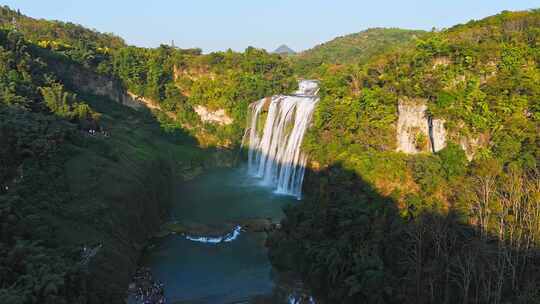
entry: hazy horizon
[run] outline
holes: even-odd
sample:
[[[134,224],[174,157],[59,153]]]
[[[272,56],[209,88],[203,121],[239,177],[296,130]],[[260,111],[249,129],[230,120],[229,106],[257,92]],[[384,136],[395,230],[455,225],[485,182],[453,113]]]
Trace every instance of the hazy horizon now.
[[[0,2],[31,17],[57,20],[76,23],[103,32],[113,33],[123,38],[128,44],[145,47],[156,47],[162,44],[170,44],[172,40],[179,48],[201,48],[205,52],[231,49],[240,51],[249,46],[266,49],[272,51],[284,43],[295,51],[301,51],[337,37],[376,27],[395,27],[409,29],[429,30],[434,27],[440,29],[467,22],[472,19],[480,19],[507,10],[523,10],[538,7],[540,3],[529,0],[516,0],[511,3],[502,0],[490,1],[486,0],[472,1],[458,0],[451,3],[434,3],[434,1],[417,0],[406,3],[395,1],[378,1],[374,3],[358,3],[351,0],[335,1],[331,3],[321,0],[309,1],[301,0],[289,3],[285,0],[252,2],[245,0],[225,2],[215,2],[208,0],[173,3],[169,1],[110,1],[98,0],[91,2],[82,2],[71,0],[55,0],[40,2],[33,0],[10,0]]]

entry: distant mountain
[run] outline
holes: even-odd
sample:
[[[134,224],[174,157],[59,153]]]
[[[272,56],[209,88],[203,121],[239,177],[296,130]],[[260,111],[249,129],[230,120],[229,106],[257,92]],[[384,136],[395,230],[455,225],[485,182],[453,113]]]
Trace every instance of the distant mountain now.
[[[364,31],[339,37],[327,42],[321,44],[298,54],[297,59],[297,64],[307,70],[323,63],[335,64],[358,63],[365,63],[375,55],[403,45],[426,33],[420,30],[412,30],[393,28],[373,28]]]
[[[292,55],[297,53],[286,45],[282,45],[278,47],[273,53],[284,55]]]

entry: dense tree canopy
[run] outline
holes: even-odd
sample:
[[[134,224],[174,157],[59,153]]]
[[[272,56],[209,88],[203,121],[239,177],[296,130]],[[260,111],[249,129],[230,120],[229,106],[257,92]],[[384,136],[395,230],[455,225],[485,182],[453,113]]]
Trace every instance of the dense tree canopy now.
[[[323,65],[313,71],[321,80],[321,100],[315,112],[313,125],[304,144],[314,164],[314,172],[308,173],[305,202],[289,209],[281,231],[272,240],[272,258],[277,265],[300,271],[328,303],[532,303],[538,301],[539,236],[538,221],[539,195],[540,131],[540,64],[538,34],[540,27],[540,10],[520,12],[508,12],[441,31],[425,34],[412,45],[372,57],[365,64]],[[434,154],[407,155],[395,152],[397,111],[398,99],[410,98],[426,101],[429,116],[445,120],[448,140],[446,148]],[[476,140],[478,146],[470,163],[463,148],[463,137]]]
[[[371,28],[364,31],[336,38],[330,41],[323,43],[303,52],[291,57],[297,71],[301,75],[308,76],[313,70],[324,64],[347,64],[358,63],[363,64],[368,62],[372,57],[385,52],[402,47],[423,36],[426,32],[419,30],[408,30],[396,28]]]

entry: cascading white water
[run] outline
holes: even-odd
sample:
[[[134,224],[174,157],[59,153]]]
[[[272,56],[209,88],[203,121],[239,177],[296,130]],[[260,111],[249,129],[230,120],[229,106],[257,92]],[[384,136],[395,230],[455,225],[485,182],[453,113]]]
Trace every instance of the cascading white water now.
[[[292,95],[279,95],[260,100],[250,105],[250,118],[245,136],[249,135],[248,170],[250,174],[262,179],[264,183],[276,187],[276,193],[292,195],[301,198],[301,190],[307,157],[301,150],[302,141],[307,130],[316,104],[320,100],[317,96],[318,90],[318,82],[311,80],[301,80],[299,84],[299,89]],[[266,118],[261,132],[259,124],[261,116],[264,112],[267,107]]]

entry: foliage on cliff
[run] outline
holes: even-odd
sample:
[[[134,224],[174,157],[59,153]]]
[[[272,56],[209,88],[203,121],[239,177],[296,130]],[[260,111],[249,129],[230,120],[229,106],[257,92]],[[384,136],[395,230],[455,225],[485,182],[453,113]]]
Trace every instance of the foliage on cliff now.
[[[397,103],[399,99],[412,97],[425,100],[430,116],[445,119],[450,141],[459,144],[463,138],[483,140],[482,146],[477,153],[477,158],[494,158],[503,163],[516,162],[529,168],[535,168],[539,157],[538,142],[538,129],[540,118],[540,75],[538,49],[540,41],[540,11],[511,13],[507,12],[479,21],[457,26],[443,32],[427,34],[413,46],[396,52],[390,52],[364,65],[354,65],[335,67],[323,67],[318,72],[322,84],[321,93],[322,97],[314,117],[314,125],[306,141],[305,147],[317,160],[326,163],[360,154],[392,151],[395,147],[395,123],[397,119]]]
[[[147,49],[131,47],[122,49],[115,54],[113,62],[113,71],[133,93],[151,98],[159,104],[161,108],[176,115],[178,124],[200,126],[224,139],[239,141],[245,122],[248,104],[263,97],[291,90],[294,84],[291,67],[280,57],[255,48],[248,48],[242,54],[231,51],[210,53],[206,55],[164,46],[154,49]],[[203,105],[211,110],[224,109],[236,121],[233,125],[217,128],[211,125],[204,126],[192,109],[196,105]]]
[[[313,184],[307,184],[313,196],[306,195],[306,201],[288,211],[283,232],[273,245],[274,260],[301,271],[316,288],[327,292],[330,302],[349,303],[365,302],[374,303],[470,302],[475,303],[537,303],[540,232],[538,228],[540,143],[540,10],[508,12],[422,36],[414,45],[384,54],[365,63],[340,66],[322,66],[316,72],[321,80],[321,101],[316,110],[313,126],[305,141],[305,149],[321,170]],[[436,154],[407,155],[394,152],[397,101],[402,98],[417,98],[427,102],[429,115],[444,119],[449,134],[447,147]],[[462,139],[478,142],[474,160],[468,163]]]

